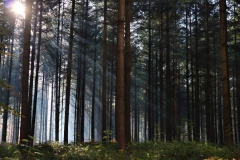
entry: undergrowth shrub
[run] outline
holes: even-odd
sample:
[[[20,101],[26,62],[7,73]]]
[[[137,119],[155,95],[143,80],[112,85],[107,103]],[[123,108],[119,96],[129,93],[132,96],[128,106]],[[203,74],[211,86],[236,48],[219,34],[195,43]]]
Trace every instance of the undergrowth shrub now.
[[[169,142],[162,142],[155,140],[154,141],[141,143],[131,142],[125,151],[118,150],[118,144],[114,142],[108,142],[98,143],[90,144],[92,143],[75,144],[63,145],[57,142],[50,142],[39,144],[37,144],[32,147],[26,146],[20,149],[18,145],[12,145],[4,143],[0,144],[0,159],[33,160],[99,160],[97,159],[106,160],[169,160],[173,159],[180,160],[186,160],[219,159],[230,159],[234,158],[238,159],[240,154],[240,146],[224,147],[215,146],[207,143],[187,142],[181,142],[177,141]]]

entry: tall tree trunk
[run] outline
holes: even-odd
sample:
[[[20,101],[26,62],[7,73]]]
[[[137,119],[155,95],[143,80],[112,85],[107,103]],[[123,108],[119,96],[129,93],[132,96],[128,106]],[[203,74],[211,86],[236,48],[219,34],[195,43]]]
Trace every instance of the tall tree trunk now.
[[[40,0],[40,5],[39,26],[38,42],[37,51],[37,62],[36,62],[37,64],[35,74],[36,74],[35,79],[35,87],[34,94],[33,107],[32,120],[31,135],[34,136],[35,128],[36,113],[37,103],[38,86],[39,72],[40,55],[41,40],[42,26],[42,10],[43,4],[42,0]]]
[[[190,101],[190,97],[189,93],[190,91],[189,87],[190,89],[189,80],[189,39],[188,24],[189,8],[188,6],[186,9],[186,85],[187,101],[187,130],[188,140],[192,141],[191,140],[192,135],[191,128],[191,118]]]
[[[149,2],[148,10],[149,14],[148,27],[149,40],[148,45],[148,53],[149,51],[148,56],[148,91],[147,89],[148,97],[148,102],[147,100],[148,104],[148,140],[152,141],[151,140],[153,139],[152,126],[153,128],[152,121],[152,44],[151,40],[152,42],[151,33],[152,35],[151,26],[151,2]]]
[[[8,114],[8,110],[6,109],[4,109],[3,117],[2,130],[2,141],[5,142],[6,142],[7,134],[7,128]],[[10,66],[8,74],[8,84],[11,84],[12,76],[13,59],[12,56],[13,58],[13,51],[14,35],[14,29],[13,27],[11,42],[12,40],[11,45],[11,49],[10,62],[9,66]],[[6,102],[6,106],[8,107],[10,99],[10,89],[7,90]]]
[[[169,10],[169,2],[167,2],[166,17],[166,124],[166,139],[167,141],[171,141],[172,139],[172,113],[171,98],[172,100],[171,93],[171,81],[170,76],[171,78],[170,65],[170,36],[169,29],[170,31]]]
[[[26,0],[25,5],[26,5],[25,14],[25,19],[24,38],[23,58],[23,64],[22,69],[23,67],[22,74],[22,99],[21,118],[20,138],[20,143],[24,144],[25,143],[24,139],[29,139],[30,131],[31,112],[27,102],[28,102],[28,88],[29,68],[29,61],[30,49],[31,29],[31,24],[32,4],[32,0]]]
[[[163,40],[163,14],[161,14],[161,21],[160,19],[161,25],[160,36],[161,38],[160,43],[159,47],[160,45],[160,59],[159,63],[160,73],[160,138],[163,142],[164,138],[164,117],[163,108],[164,102],[163,98],[164,88],[163,81],[164,81],[163,77],[164,73],[163,72],[163,45],[164,47]],[[161,4],[161,11],[163,11],[163,4]]]
[[[87,42],[87,28],[88,24],[87,26],[88,20],[88,5],[89,1],[87,0],[86,1],[85,12],[85,16],[84,31],[85,29],[84,34],[84,36],[85,40],[83,46],[83,52],[84,56],[83,61],[83,76],[82,89],[81,108],[82,106],[81,111],[82,115],[81,116],[81,128],[80,141],[83,142],[84,142],[84,126],[85,122],[84,124],[85,116],[85,95],[86,79],[86,62],[87,58],[86,60],[87,45],[86,40]]]
[[[196,79],[195,88],[195,116],[194,131],[194,139],[198,141],[200,140],[200,116],[199,111],[200,113],[200,108],[199,91],[199,57],[198,46],[199,48],[198,41],[198,13],[197,4],[196,0],[195,1],[195,12],[194,10],[195,18],[195,60],[196,64],[195,71],[196,72],[195,75]]]
[[[56,59],[56,63],[55,80],[55,141],[59,141],[59,123],[60,107],[60,83],[59,68],[59,57],[60,47],[59,43],[60,37],[60,20],[61,4],[61,0],[58,0],[58,18],[57,35],[57,42]]]
[[[235,119],[234,121],[235,127],[235,140],[236,144],[240,141],[240,137],[239,133],[240,129],[240,124],[238,123],[237,125],[238,117],[240,116],[239,113],[239,81],[240,83],[239,78],[239,76],[238,71],[239,73],[238,69],[239,70],[238,66],[239,62],[238,58],[238,54],[237,50],[233,51],[235,52],[235,101],[234,99],[235,105],[234,113],[235,117],[234,115]],[[237,27],[236,21],[237,23],[236,18],[237,17],[236,10],[236,2],[235,0],[234,9],[234,27],[235,25],[234,30],[234,45],[237,46],[237,30],[236,25]],[[237,129],[238,126],[238,131]]]
[[[126,143],[128,144],[131,140],[131,134],[130,111],[130,102],[131,104],[130,100],[131,82],[130,72],[131,74],[131,57],[130,32],[130,8],[131,0],[125,0],[125,19],[126,17],[125,26],[125,58],[124,62],[125,76],[124,74],[125,82],[125,125]]]
[[[67,69],[67,74],[66,91],[66,96],[65,113],[65,117],[64,134],[64,143],[67,144],[68,142],[68,132],[69,114],[70,98],[71,80],[72,64],[72,60],[73,38],[74,23],[75,7],[75,0],[73,0],[72,3],[71,20],[70,29],[69,46],[68,60]]]
[[[117,91],[116,104],[117,122],[116,126],[118,137],[118,142],[119,146],[118,146],[120,150],[125,150],[126,148],[125,126],[125,116],[124,91],[124,32],[125,12],[125,0],[119,0],[118,9],[118,23],[117,50],[118,48],[117,57],[117,72],[116,79]]]
[[[37,25],[37,21],[39,0],[36,1],[35,10],[34,23],[33,30],[32,47],[31,64],[30,72],[31,70],[30,77],[29,91],[28,104],[28,108],[30,109],[30,113],[32,109],[32,103],[33,105],[32,100],[33,88],[34,72],[34,65],[36,49],[35,47],[36,45],[36,41]],[[35,124],[30,124],[31,128],[31,132],[32,130],[32,125],[33,125]],[[31,140],[31,145],[33,144],[33,140]],[[30,135],[33,137],[32,133],[32,131]],[[29,121],[32,122],[32,121],[33,120]]]
[[[95,98],[96,94],[95,96],[96,90],[96,66],[97,50],[97,34],[95,34],[94,41],[94,59],[93,74],[93,86],[92,101],[92,110],[91,125],[91,140],[94,141],[95,139],[95,131],[94,133],[95,127]],[[97,27],[95,29],[95,33],[97,33]],[[97,13],[96,16],[97,18]],[[97,26],[97,24],[95,25]]]
[[[231,109],[230,98],[229,81],[228,62],[227,42],[227,31],[226,4],[226,0],[220,0],[220,42],[221,49],[222,69],[222,77],[223,105],[223,112],[224,118],[223,116],[224,124],[224,143],[230,145],[234,144],[233,143],[233,133],[232,126]]]
[[[206,35],[206,58],[205,56],[206,62],[206,69],[205,86],[205,91],[206,109],[206,124],[207,140],[211,142],[212,142],[212,135],[211,128],[214,126],[211,126],[211,113],[210,96],[210,76],[209,57],[210,59],[209,54],[209,4],[208,0],[205,0],[206,8],[206,31],[205,29]]]
[[[107,57],[107,0],[104,0],[104,19],[103,36],[103,74],[102,79],[103,77],[102,84],[102,131],[103,139],[101,140],[105,141],[107,140],[106,137],[106,132],[107,128],[106,125],[107,121],[106,114],[106,89],[107,91],[106,82],[106,73]]]

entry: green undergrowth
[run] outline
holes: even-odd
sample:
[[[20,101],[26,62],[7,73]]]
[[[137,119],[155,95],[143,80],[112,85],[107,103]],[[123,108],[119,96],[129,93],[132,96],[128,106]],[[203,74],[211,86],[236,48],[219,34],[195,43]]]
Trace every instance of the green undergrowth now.
[[[75,145],[73,144],[65,145],[55,142],[51,142],[40,144],[35,145],[32,147],[26,146],[22,146],[11,144],[4,143],[0,144],[0,159],[5,160],[172,160],[182,160],[223,159],[227,159],[232,160],[233,158],[240,159],[240,146],[226,147],[220,147],[205,143],[189,142],[181,142],[177,141],[169,142],[162,142],[154,141],[152,142],[137,143],[133,142],[127,147],[126,151],[119,151],[118,148],[117,143],[112,142],[98,143],[87,143]]]

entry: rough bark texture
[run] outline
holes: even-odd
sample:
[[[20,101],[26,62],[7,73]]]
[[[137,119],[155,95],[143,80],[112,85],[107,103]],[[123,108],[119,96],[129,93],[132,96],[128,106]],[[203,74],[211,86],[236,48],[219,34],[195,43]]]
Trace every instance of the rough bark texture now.
[[[222,83],[223,103],[223,110],[224,130],[224,143],[229,145],[233,144],[233,134],[232,127],[231,108],[230,99],[229,82],[228,63],[227,41],[227,28],[226,9],[226,0],[220,0],[220,42],[221,50],[222,70]]]
[[[116,79],[117,91],[116,104],[117,122],[116,126],[118,139],[119,148],[120,150],[124,150],[126,149],[125,130],[125,115],[124,92],[124,32],[125,12],[125,0],[119,0],[118,3],[119,3],[118,14],[118,27],[117,50],[118,48],[117,57],[117,74]]]

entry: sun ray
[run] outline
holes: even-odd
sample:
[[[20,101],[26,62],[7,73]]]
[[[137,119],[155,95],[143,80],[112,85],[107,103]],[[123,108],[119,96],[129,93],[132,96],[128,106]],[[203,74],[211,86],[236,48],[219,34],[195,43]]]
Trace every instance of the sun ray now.
[[[25,7],[23,3],[16,1],[15,1],[12,6],[12,9],[15,14],[19,16],[23,16],[24,18],[25,14]]]

